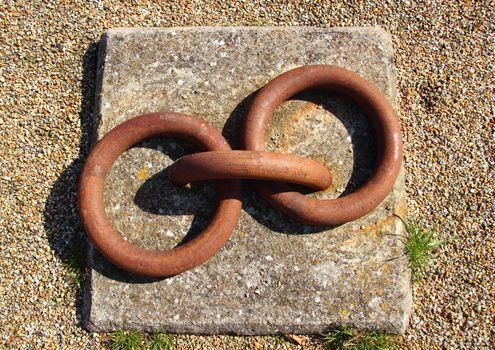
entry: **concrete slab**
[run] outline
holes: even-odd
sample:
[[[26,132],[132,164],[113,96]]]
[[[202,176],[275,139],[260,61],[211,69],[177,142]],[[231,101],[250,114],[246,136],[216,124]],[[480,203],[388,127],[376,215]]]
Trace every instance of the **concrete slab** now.
[[[406,329],[411,306],[410,275],[403,252],[404,227],[394,214],[405,215],[404,177],[402,172],[392,193],[374,212],[359,220],[331,229],[303,225],[273,210],[247,185],[245,189],[245,204],[239,223],[227,245],[206,264],[173,278],[152,279],[133,276],[111,265],[91,247],[89,251],[89,275],[84,301],[84,315],[87,328],[93,331],[132,329],[159,332],[218,334],[318,333],[342,324],[401,333]],[[200,116],[222,131],[234,147],[238,147],[240,123],[253,92],[280,73],[305,64],[335,64],[357,72],[376,84],[396,108],[397,97],[392,44],[389,36],[379,28],[233,28],[112,29],[103,36],[100,49],[99,84],[101,91],[97,97],[97,138],[131,117],[154,111],[175,111]],[[197,184],[191,190],[174,188],[168,181],[167,166],[183,154],[195,151],[187,143],[170,139],[158,139],[143,143],[129,150],[118,159],[106,181],[105,200],[106,210],[112,222],[129,241],[147,248],[167,249],[201,231],[206,225],[216,205],[213,183]],[[334,169],[335,185],[329,190],[311,195],[323,198],[333,198],[353,190],[370,174],[373,162],[374,144],[367,121],[352,102],[322,91],[300,95],[278,109],[266,138],[270,149],[318,158]]]

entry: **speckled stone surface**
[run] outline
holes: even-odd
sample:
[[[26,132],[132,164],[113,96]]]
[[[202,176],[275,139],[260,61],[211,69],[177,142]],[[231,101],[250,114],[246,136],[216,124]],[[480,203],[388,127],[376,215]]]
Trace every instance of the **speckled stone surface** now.
[[[404,176],[402,172],[393,191],[375,211],[361,219],[332,229],[301,225],[270,208],[247,183],[243,211],[237,227],[225,247],[204,265],[175,277],[164,279],[150,279],[131,275],[111,265],[90,246],[88,276],[84,301],[84,315],[87,328],[94,331],[137,329],[146,331],[209,334],[225,333],[235,334],[318,333],[342,324],[402,333],[407,325],[411,307],[410,275],[403,249],[404,226],[395,215],[405,216]],[[392,44],[388,35],[379,28],[225,28],[114,29],[107,32],[100,42],[99,92],[96,98],[95,137],[99,138],[121,122],[139,114],[156,111],[174,111],[200,116],[222,131],[233,147],[238,148],[240,124],[253,92],[280,73],[305,64],[334,64],[359,72],[384,92],[395,108],[397,97]],[[140,144],[126,152],[115,163],[106,181],[105,202],[107,214],[115,226],[129,241],[147,248],[168,249],[200,232],[205,227],[215,208],[214,183],[197,184],[188,189],[176,188],[168,182],[167,167],[178,157],[195,150],[187,143],[171,139],[155,139]],[[267,136],[268,149],[312,157],[325,163],[334,170],[334,185],[325,192],[310,194],[322,198],[334,198],[359,186],[372,171],[374,143],[369,126],[359,109],[346,99],[321,90],[303,94],[284,104],[276,111]]]

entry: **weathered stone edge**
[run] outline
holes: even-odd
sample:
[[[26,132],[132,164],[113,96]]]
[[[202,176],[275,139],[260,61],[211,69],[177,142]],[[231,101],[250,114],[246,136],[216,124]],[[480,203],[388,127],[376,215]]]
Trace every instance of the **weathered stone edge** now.
[[[91,149],[99,139],[99,131],[101,124],[101,112],[102,102],[101,100],[103,84],[105,59],[109,37],[109,33],[105,32],[101,37],[98,46],[97,71],[96,77],[94,101],[95,105],[93,116],[93,126],[89,141]],[[93,271],[92,267],[94,264],[94,247],[90,240],[88,241],[85,277],[85,285],[82,297],[82,324],[88,331],[97,332],[101,331],[97,326],[92,323],[92,301],[94,291],[92,287]]]

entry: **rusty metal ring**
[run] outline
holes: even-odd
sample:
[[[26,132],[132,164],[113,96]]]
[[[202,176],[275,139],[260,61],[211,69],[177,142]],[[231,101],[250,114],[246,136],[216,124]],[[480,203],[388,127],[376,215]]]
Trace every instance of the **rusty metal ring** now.
[[[395,113],[383,94],[372,84],[358,74],[336,66],[326,65],[310,65],[291,70],[273,79],[258,92],[253,101],[245,121],[244,142],[245,149],[253,151],[265,151],[265,133],[273,111],[283,102],[302,91],[310,89],[326,89],[346,95],[360,106],[371,122],[377,145],[377,160],[373,173],[364,185],[352,193],[332,200],[320,200],[304,196],[287,185],[280,183],[273,184],[269,187],[262,183],[255,183],[258,193],[279,210],[306,223],[318,225],[338,225],[362,217],[378,206],[386,197],[393,187],[400,170],[402,157],[402,141],[400,127]]]
[[[271,152],[261,152],[237,150],[233,151],[217,151],[203,152],[187,155],[177,160],[170,168],[169,176],[173,183],[182,186],[188,183],[197,181],[219,179],[244,179],[288,182],[305,186],[318,190],[324,190],[332,184],[333,179],[332,174],[328,168],[322,164],[307,158],[303,158],[290,154],[283,154]]]
[[[129,243],[113,228],[104,210],[103,197],[105,178],[113,163],[120,154],[137,143],[148,138],[159,136],[173,136],[192,142],[203,150],[222,151],[232,150],[219,132],[200,119],[179,113],[150,113],[129,120],[113,129],[98,142],[87,159],[81,176],[79,188],[79,205],[83,225],[95,247],[111,262],[128,271],[141,275],[156,277],[172,276],[188,270],[205,262],[224,246],[236,224],[242,207],[241,194],[241,183],[237,180],[218,181],[217,192],[219,203],[213,219],[205,230],[187,243],[166,251],[148,250]]]

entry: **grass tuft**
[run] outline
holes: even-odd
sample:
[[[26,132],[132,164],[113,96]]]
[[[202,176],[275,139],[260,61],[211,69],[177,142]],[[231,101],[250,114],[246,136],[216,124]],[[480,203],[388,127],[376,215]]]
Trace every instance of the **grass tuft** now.
[[[79,294],[82,292],[84,285],[85,268],[86,252],[86,245],[84,240],[79,240],[76,238],[74,238],[72,243],[68,258],[64,259],[64,263],[68,271],[71,278],[71,285],[74,290]]]
[[[272,337],[273,341],[273,345],[276,347],[285,343],[289,341],[288,340],[285,336],[281,334],[278,334]]]
[[[251,26],[261,27],[269,25],[268,24],[268,23],[262,20],[258,20],[251,22]]]
[[[332,331],[323,338],[324,341],[328,350],[392,350],[398,348],[398,336],[392,335],[388,333],[384,333],[372,331],[356,331],[349,327],[342,327]]]
[[[138,332],[134,331],[124,331],[116,331],[112,333],[111,338],[111,350],[141,350],[143,347],[143,339],[142,335]]]
[[[149,335],[145,333],[141,333],[136,331],[128,331],[120,330],[112,333],[110,337],[110,349],[115,350],[171,350],[175,348],[175,339],[173,335],[169,334],[155,334]]]
[[[351,328],[347,327],[342,327],[333,330],[328,334],[323,337],[323,339],[327,347],[327,349],[331,350],[344,349],[344,346],[350,342],[355,336],[354,332]]]
[[[417,282],[424,276],[426,268],[435,258],[434,252],[443,242],[443,240],[438,240],[436,230],[425,230],[415,222],[410,223],[406,224],[406,229],[408,233],[408,238],[405,244],[405,250],[409,257],[409,262],[412,273],[413,282]]]
[[[173,335],[167,334],[155,334],[150,336],[149,341],[147,347],[148,350],[170,350],[174,349],[175,345],[175,339]]]

